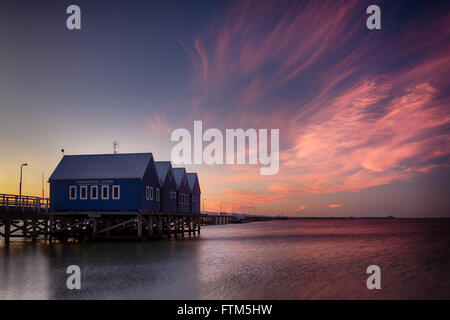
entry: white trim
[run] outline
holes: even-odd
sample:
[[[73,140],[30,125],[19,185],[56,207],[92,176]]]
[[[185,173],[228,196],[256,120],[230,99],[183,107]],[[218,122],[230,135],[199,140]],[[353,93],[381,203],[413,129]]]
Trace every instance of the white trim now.
[[[69,186],[69,200],[76,200],[77,198],[77,186]],[[72,192],[73,188],[75,191],[75,195],[76,196],[72,197]]]
[[[109,185],[102,185],[101,188],[101,199],[104,200],[108,200],[109,198]],[[103,190],[105,189],[107,190],[107,194],[105,198],[104,195]]]
[[[98,186],[96,185],[92,185],[90,188],[90,198],[93,200],[97,200],[98,198]],[[95,189],[96,191],[96,195],[94,198],[93,194],[93,190]]]
[[[150,200],[150,187],[148,186],[146,186],[145,197],[146,195],[146,200]]]
[[[115,200],[120,200],[120,185],[113,185],[112,188],[112,199]],[[116,187],[118,191],[117,194],[118,192],[117,198],[115,195],[115,191]]]
[[[150,200],[153,200],[154,199],[153,194],[153,187],[150,187]]]
[[[88,187],[87,185],[83,185],[81,186],[80,187],[80,200],[87,200],[88,198]],[[85,196],[83,196],[83,189],[85,192]]]

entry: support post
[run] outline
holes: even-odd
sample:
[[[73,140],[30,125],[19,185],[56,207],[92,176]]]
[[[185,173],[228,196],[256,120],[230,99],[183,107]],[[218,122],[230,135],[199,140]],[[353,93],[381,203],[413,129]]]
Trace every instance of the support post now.
[[[153,219],[152,215],[149,215],[148,219],[149,229],[149,236],[153,236]]]
[[[54,216],[52,215],[50,215],[49,222],[49,244],[52,244],[53,239],[54,223]]]
[[[185,217],[183,216],[181,220],[181,235],[183,239],[185,235],[184,236],[185,230]]]
[[[168,216],[167,219],[166,223],[167,225],[167,234],[169,239],[171,239],[171,225],[172,221],[171,216]]]
[[[137,218],[137,236],[139,240],[142,240],[142,222],[141,217],[142,219],[141,215],[138,215]]]
[[[92,223],[93,223],[93,230],[92,235],[94,238],[97,232],[97,219],[94,219]]]
[[[188,221],[188,228],[189,236],[191,236],[192,232],[192,216],[193,215],[189,216]]]
[[[32,223],[32,242],[36,242],[37,238],[37,217],[36,213],[33,214]]]
[[[7,214],[5,221],[4,229],[5,243],[7,245],[9,245],[10,239],[10,227],[11,223],[9,214]]]
[[[48,239],[49,227],[48,225],[49,221],[48,217],[47,215],[44,219],[44,239],[46,240]]]

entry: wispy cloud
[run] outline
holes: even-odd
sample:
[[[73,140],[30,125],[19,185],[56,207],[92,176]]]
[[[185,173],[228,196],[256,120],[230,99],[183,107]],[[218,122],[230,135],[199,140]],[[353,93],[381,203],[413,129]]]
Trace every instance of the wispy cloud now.
[[[292,210],[288,212],[288,214],[292,214],[299,213],[308,209],[309,206],[307,205],[301,205]]]
[[[160,134],[170,135],[173,129],[167,118],[163,113],[156,111],[155,111],[150,114],[146,114],[145,116],[147,133],[151,135],[162,135]]]
[[[232,127],[280,128],[281,162],[279,175],[261,180],[256,170],[249,168],[235,172],[228,170],[223,180],[245,186],[246,197],[239,193],[226,193],[230,198],[257,203],[280,200],[280,195],[291,200],[300,194],[352,191],[409,179],[437,168],[447,166],[450,155],[450,118],[448,110],[450,99],[448,92],[450,65],[450,15],[443,13],[434,13],[433,21],[426,25],[420,24],[413,19],[400,28],[389,27],[390,19],[397,19],[400,11],[387,16],[384,25],[390,32],[369,32],[364,29],[364,4],[359,1],[256,2],[252,1],[237,1],[224,16],[214,19],[207,33],[198,36],[189,44],[183,44],[190,56],[193,67],[192,91],[195,111],[201,117],[206,117],[210,125]]]

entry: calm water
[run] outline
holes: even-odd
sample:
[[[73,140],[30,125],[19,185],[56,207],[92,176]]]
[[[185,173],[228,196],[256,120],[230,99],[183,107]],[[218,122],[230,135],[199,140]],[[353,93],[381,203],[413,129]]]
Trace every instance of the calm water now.
[[[0,242],[0,299],[113,299],[117,298],[168,299],[335,299],[404,298],[409,299],[450,298],[450,221],[440,220],[312,220],[308,221],[278,221],[205,227],[200,237],[182,240],[158,240],[139,243],[129,242],[66,244],[47,245],[16,241],[7,248]],[[73,264],[80,265],[82,272],[82,290],[69,291],[66,287],[66,267]],[[366,267],[372,264],[380,265],[382,271],[381,290],[368,290],[366,286]]]

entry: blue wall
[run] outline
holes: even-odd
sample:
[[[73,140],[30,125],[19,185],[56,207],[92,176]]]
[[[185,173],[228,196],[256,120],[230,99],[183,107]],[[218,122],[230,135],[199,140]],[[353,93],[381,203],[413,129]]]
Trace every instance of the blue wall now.
[[[158,178],[153,158],[149,163],[145,173],[143,177],[141,186],[142,188],[140,193],[141,195],[141,204],[140,208],[143,210],[149,210],[157,212],[159,209],[160,204],[156,198],[156,189],[160,187]],[[146,200],[146,186],[153,187],[153,200]]]
[[[182,213],[189,213],[190,211],[190,201],[187,202],[187,204],[182,204],[180,200],[181,200],[180,194],[182,193],[189,197],[190,193],[190,189],[187,181],[186,176],[184,176],[180,185],[180,187],[177,193],[177,201],[178,205],[177,208],[177,212]]]
[[[166,175],[166,179],[161,189],[161,204],[160,211],[167,213],[175,213],[177,210],[177,201],[176,184],[172,173],[169,180],[169,175],[170,174]]]
[[[137,179],[135,180],[77,180],[55,181],[50,181],[50,201],[51,209],[59,211],[100,210],[138,210],[140,207],[140,197],[141,181]],[[120,185],[120,199],[117,200],[113,199],[113,194],[112,185]],[[80,200],[80,186],[88,186],[87,195],[87,200]],[[102,199],[102,185],[109,186],[109,200]],[[70,186],[76,186],[77,191],[76,200],[69,199]],[[98,196],[96,200],[91,198],[91,186],[98,186]]]
[[[201,197],[201,193],[199,185],[198,180],[196,180],[194,187],[191,193],[190,202],[191,200],[190,207],[190,212],[193,213],[200,213]]]

